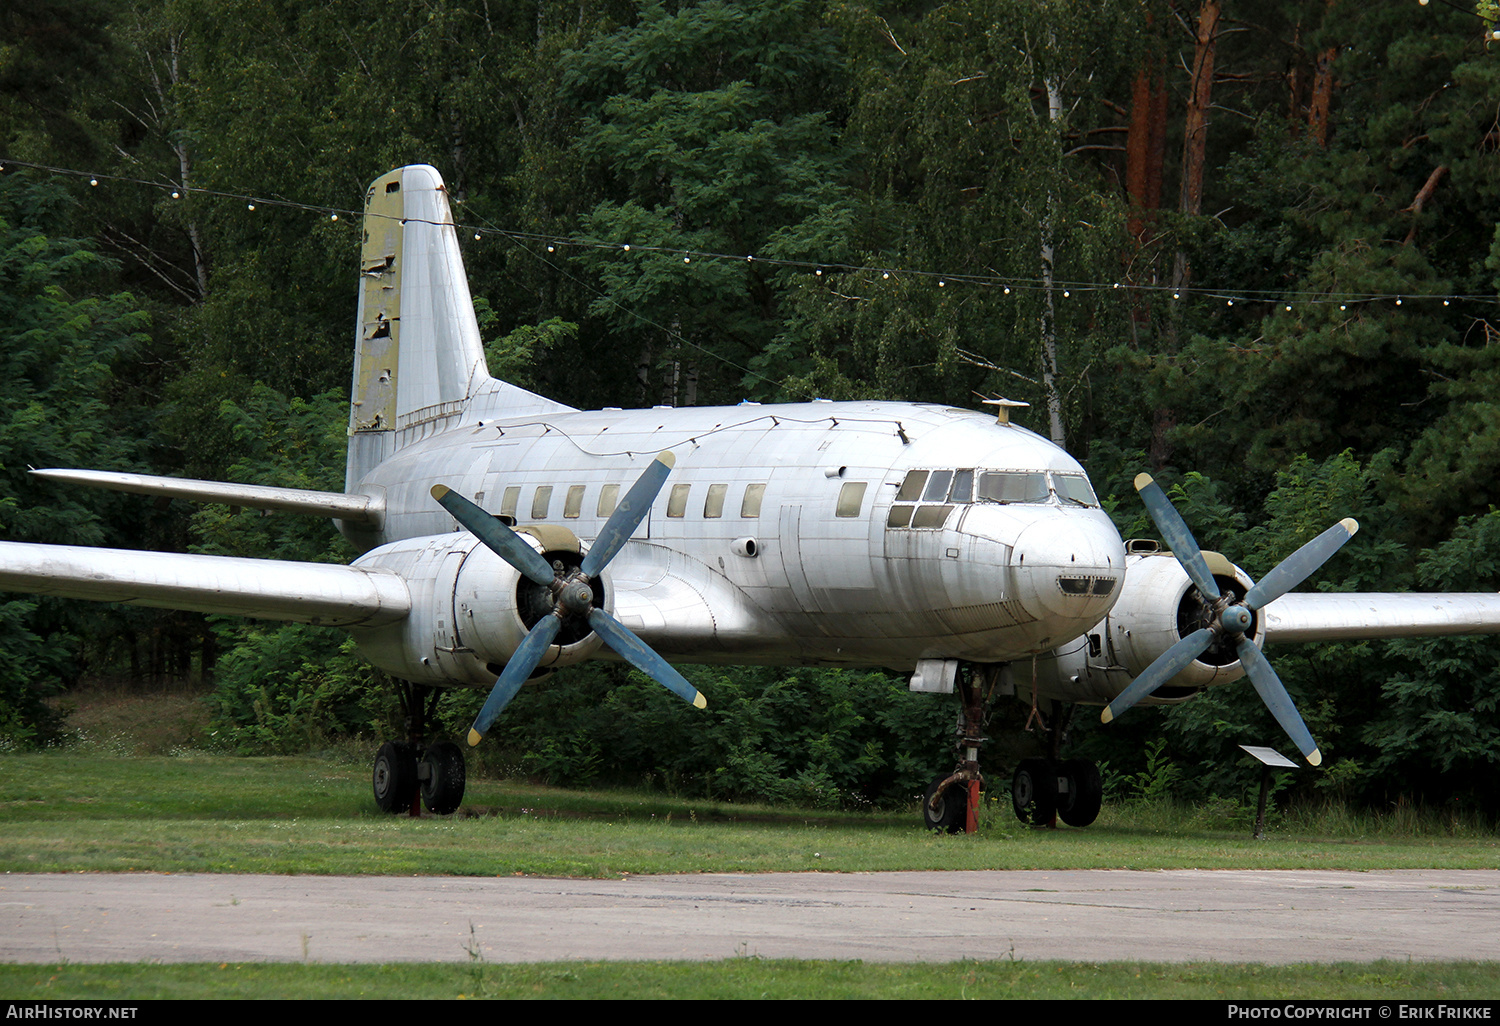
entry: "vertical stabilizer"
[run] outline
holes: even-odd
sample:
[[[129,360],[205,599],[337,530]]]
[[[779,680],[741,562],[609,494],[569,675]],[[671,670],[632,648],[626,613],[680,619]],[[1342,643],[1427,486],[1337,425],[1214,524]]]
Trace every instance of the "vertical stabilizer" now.
[[[463,415],[470,398],[485,392],[489,407],[522,412],[569,409],[526,391],[494,380],[489,376],[445,186],[435,167],[412,165],[386,173],[371,184],[366,196],[361,255],[358,325],[352,387],[346,489],[354,490],[367,473],[408,441],[444,427]]]

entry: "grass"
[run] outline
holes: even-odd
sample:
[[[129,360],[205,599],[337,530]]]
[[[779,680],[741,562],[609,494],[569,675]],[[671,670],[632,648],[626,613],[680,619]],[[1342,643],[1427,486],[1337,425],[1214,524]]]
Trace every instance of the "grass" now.
[[[742,958],[713,962],[612,962],[340,965],[267,963],[0,966],[0,993],[10,1000],[104,1000],[294,998],[443,999],[754,998],[887,999],[1278,999],[1282,1000],[1487,1001],[1500,992],[1496,966],[1482,963],[1352,963],[1267,966],[1212,963],[1177,964],[968,961],[943,964],[878,964],[855,961],[801,961]]]
[[[249,758],[195,754],[137,757],[65,750],[0,756],[0,872],[133,871],[358,874],[609,876],[632,873],[1005,869],[1200,868],[1309,869],[1500,868],[1500,836],[1472,825],[1336,815],[1283,817],[1266,841],[1254,841],[1226,810],[1194,809],[1165,804],[1109,806],[1088,829],[1035,830],[1022,827],[1000,803],[989,802],[977,836],[933,835],[919,829],[916,811],[841,813],[719,803],[633,791],[569,791],[516,781],[474,780],[459,816],[416,820],[379,814],[370,795],[368,768],[332,757]]]

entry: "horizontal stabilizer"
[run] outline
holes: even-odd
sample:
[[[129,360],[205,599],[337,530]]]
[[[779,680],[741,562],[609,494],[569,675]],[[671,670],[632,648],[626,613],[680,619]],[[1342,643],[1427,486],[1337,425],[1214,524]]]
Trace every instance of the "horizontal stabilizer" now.
[[[67,469],[31,470],[35,476],[48,480],[145,495],[322,516],[379,528],[383,513],[383,504],[370,496],[310,490],[114,472]]]
[[[1266,644],[1474,634],[1500,633],[1500,593],[1318,593],[1289,593],[1268,604],[1263,611]]]
[[[350,628],[377,627],[397,622],[407,616],[412,603],[406,582],[394,572],[341,565],[187,554],[9,542],[0,544],[0,590]]]

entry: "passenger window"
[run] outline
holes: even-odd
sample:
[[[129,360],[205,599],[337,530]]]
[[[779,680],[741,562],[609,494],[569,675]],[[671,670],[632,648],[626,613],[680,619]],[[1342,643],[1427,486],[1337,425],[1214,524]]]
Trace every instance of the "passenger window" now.
[[[923,501],[932,502],[942,502],[947,500],[949,485],[954,472],[946,470],[938,470],[931,473],[922,496]]]
[[[921,497],[928,473],[925,469],[909,471],[898,491],[895,501],[915,501]]]
[[[580,485],[569,486],[565,501],[564,518],[579,518],[586,486]]]
[[[866,488],[866,482],[846,482],[841,489],[836,508],[836,517],[858,517]]]
[[[684,516],[691,486],[687,484],[675,484],[670,494],[667,509],[667,516],[673,518],[680,518]]]
[[[727,490],[727,484],[713,484],[709,486],[705,502],[703,515],[707,519],[721,518]]]
[[[596,511],[596,515],[601,518],[607,518],[613,513],[617,505],[620,486],[616,484],[604,484],[601,489]]]
[[[547,519],[551,495],[553,490],[552,486],[538,486],[534,494],[531,510],[531,519]]]
[[[761,483],[747,485],[742,502],[741,518],[756,518],[760,516],[764,492],[766,485]]]
[[[513,522],[515,517],[521,490],[521,486],[509,486],[504,489],[500,511],[501,515],[511,517]]]

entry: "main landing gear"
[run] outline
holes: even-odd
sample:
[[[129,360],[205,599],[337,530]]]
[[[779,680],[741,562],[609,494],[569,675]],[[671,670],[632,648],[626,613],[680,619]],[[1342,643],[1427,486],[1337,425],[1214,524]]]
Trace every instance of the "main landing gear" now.
[[[1073,827],[1092,825],[1102,806],[1102,779],[1096,763],[1083,759],[1060,759],[1059,754],[1073,710],[1051,702],[1050,728],[1035,707],[1026,729],[1041,729],[1051,757],[1022,759],[1013,776],[1011,793],[1014,812],[1020,821],[1034,826],[1054,827],[1058,819]],[[923,795],[922,810],[924,825],[931,830],[950,833],[974,833],[983,775],[979,772],[978,750],[987,739],[983,734],[987,710],[1000,685],[1003,667],[996,665],[960,665],[954,681],[962,704],[956,732],[959,760],[953,772],[933,779]]]
[[[446,815],[456,811],[462,801],[466,784],[465,755],[456,743],[444,739],[427,746],[423,740],[424,729],[432,720],[439,693],[428,686],[397,681],[397,688],[403,708],[408,736],[406,741],[389,741],[382,744],[374,761],[372,783],[375,800],[381,811],[419,816],[423,805],[433,814]]]

